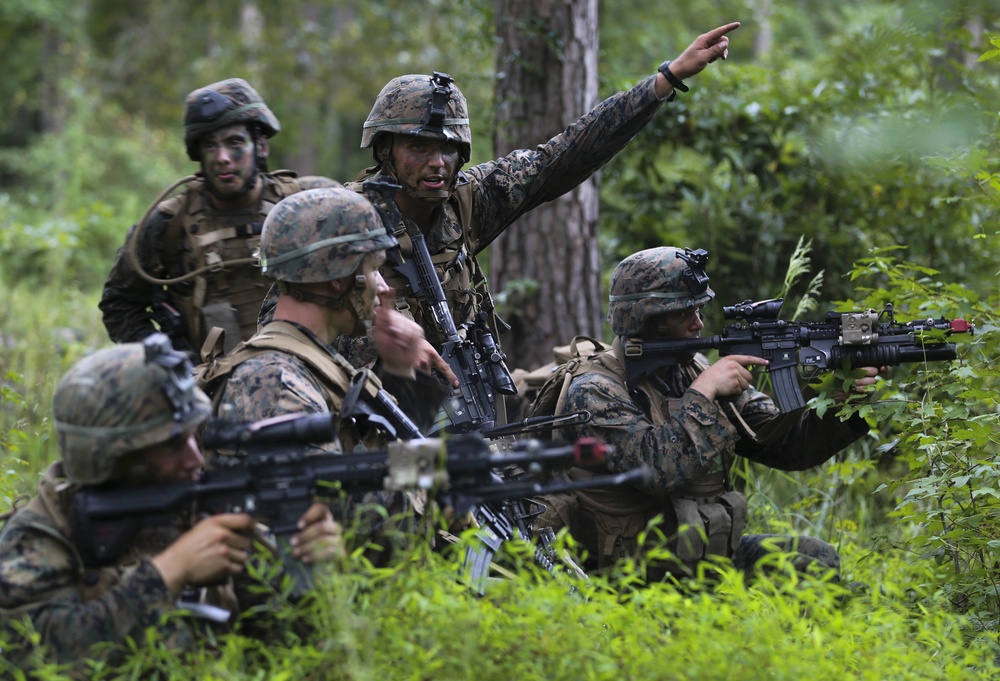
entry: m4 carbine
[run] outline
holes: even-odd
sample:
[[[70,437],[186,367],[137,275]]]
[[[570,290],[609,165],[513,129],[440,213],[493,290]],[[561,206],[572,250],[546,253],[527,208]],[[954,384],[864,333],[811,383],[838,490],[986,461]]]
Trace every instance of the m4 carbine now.
[[[248,424],[212,421],[202,434],[205,448],[246,451],[246,455],[215,457],[198,481],[127,487],[81,488],[73,497],[73,539],[86,566],[111,565],[142,527],[176,525],[179,516],[196,517],[203,514],[248,513],[267,525],[277,539],[285,569],[295,580],[295,593],[301,593],[313,584],[309,567],[292,557],[288,541],[298,530],[297,521],[318,497],[328,497],[337,487],[348,495],[378,490],[400,491],[421,489],[447,495],[446,500],[461,515],[477,505],[571,489],[574,483],[545,484],[533,479],[501,481],[492,470],[515,465],[533,475],[568,466],[590,466],[603,460],[609,448],[593,440],[568,444],[546,443],[535,440],[521,440],[503,454],[494,453],[486,440],[476,433],[451,436],[446,440],[425,438],[394,442],[385,449],[357,453],[319,454],[307,445],[331,441],[337,434],[336,417],[325,414],[291,414]],[[622,474],[596,477],[589,486],[637,483],[649,475],[644,469]]]
[[[859,312],[829,312],[823,322],[797,322],[778,319],[782,298],[755,302],[748,301],[723,308],[724,318],[739,322],[724,327],[721,334],[705,338],[652,340],[629,339],[624,342],[627,384],[631,390],[640,380],[660,367],[676,365],[679,357],[714,348],[722,356],[737,354],[751,355],[769,360],[767,372],[770,376],[776,404],[782,413],[806,407],[797,379],[800,367],[809,377],[820,371],[851,367],[899,365],[903,363],[956,360],[956,344],[942,340],[954,333],[974,333],[974,326],[963,319],[930,318],[902,323],[895,321],[892,303],[885,305],[881,313],[871,309]]]
[[[405,277],[411,293],[426,303],[437,326],[446,339],[439,351],[461,383],[444,404],[449,421],[448,432],[486,431],[496,425],[496,395],[516,395],[516,389],[505,361],[506,357],[499,348],[482,312],[473,320],[457,327],[451,314],[443,288],[436,272],[423,234],[414,229],[406,232],[412,244],[412,255],[407,261],[398,247],[387,250],[387,262],[396,272]],[[388,231],[394,234],[403,221],[393,198],[402,187],[388,182],[371,180],[363,183],[364,190],[380,211]]]

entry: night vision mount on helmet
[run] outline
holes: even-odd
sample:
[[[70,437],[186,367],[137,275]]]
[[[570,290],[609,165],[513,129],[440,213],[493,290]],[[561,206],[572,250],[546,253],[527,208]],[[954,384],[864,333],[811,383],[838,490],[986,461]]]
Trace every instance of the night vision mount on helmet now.
[[[701,306],[712,300],[715,294],[709,286],[709,278],[705,270],[708,259],[708,251],[665,247],[658,247],[637,252],[622,260],[613,272],[610,289],[608,321],[615,334],[621,337],[630,337],[639,334],[648,319],[663,313]]]
[[[186,353],[173,349],[166,335],[156,332],[139,343],[120,344],[96,352],[80,361],[60,381],[53,400],[54,423],[66,475],[71,482],[83,485],[93,485],[106,482],[112,477],[118,460],[127,455],[187,433],[191,433],[207,419],[210,405],[206,395],[196,387],[193,369]]]
[[[405,75],[394,78],[385,85],[379,94],[363,126],[361,148],[374,148],[378,139],[384,134],[389,133],[457,142],[462,163],[467,163],[471,156],[471,133],[466,99],[449,74],[434,71],[433,75]]]

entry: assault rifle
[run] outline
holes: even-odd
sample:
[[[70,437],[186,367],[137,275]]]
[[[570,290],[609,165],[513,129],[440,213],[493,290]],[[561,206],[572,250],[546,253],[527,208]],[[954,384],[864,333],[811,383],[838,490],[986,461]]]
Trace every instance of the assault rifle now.
[[[644,377],[660,367],[677,364],[679,356],[710,349],[717,349],[720,355],[747,354],[767,359],[776,404],[782,413],[806,407],[797,380],[797,368],[801,367],[812,376],[820,371],[851,367],[899,365],[903,363],[953,360],[957,358],[956,344],[940,340],[954,333],[974,333],[974,326],[963,319],[930,318],[902,323],[895,321],[891,302],[880,313],[872,309],[859,312],[829,312],[823,322],[797,322],[778,319],[783,298],[754,302],[748,301],[723,308],[724,319],[741,321],[724,327],[721,334],[704,338],[665,340],[628,339],[624,344],[627,383],[631,389]]]
[[[521,440],[504,454],[492,453],[488,443],[477,433],[450,436],[447,440],[426,438],[394,442],[387,449],[345,454],[317,454],[306,445],[331,441],[337,434],[336,418],[328,414],[291,414],[248,424],[212,421],[201,436],[205,448],[246,450],[246,456],[220,456],[210,461],[206,471],[197,482],[181,482],[132,487],[95,487],[80,489],[73,497],[73,537],[86,566],[99,566],[113,563],[141,527],[175,524],[180,516],[236,512],[249,513],[266,524],[278,540],[283,565],[295,581],[295,593],[301,594],[313,584],[309,567],[292,557],[288,541],[298,530],[295,523],[318,496],[330,495],[336,486],[349,495],[380,490],[400,491],[421,489],[444,495],[460,515],[477,505],[486,505],[504,500],[581,488],[580,481],[544,484],[536,480],[501,481],[493,473],[494,468],[517,466],[533,475],[568,466],[590,466],[603,460],[609,448],[597,442],[581,440],[573,444],[544,443],[536,440]],[[645,469],[594,478],[587,487],[637,483],[649,475]]]
[[[406,279],[412,294],[425,301],[437,326],[446,339],[439,351],[461,383],[445,403],[445,409],[450,422],[448,431],[454,433],[488,430],[496,424],[496,395],[516,395],[516,389],[505,361],[506,357],[499,348],[487,324],[485,312],[481,312],[473,321],[463,324],[461,330],[456,326],[426,244],[425,237],[417,230],[409,230],[407,234],[412,244],[412,257],[407,261],[398,246],[387,251],[387,261],[392,268]],[[387,231],[394,234],[403,221],[393,198],[402,187],[391,182],[368,180],[361,185],[375,205],[379,206]]]

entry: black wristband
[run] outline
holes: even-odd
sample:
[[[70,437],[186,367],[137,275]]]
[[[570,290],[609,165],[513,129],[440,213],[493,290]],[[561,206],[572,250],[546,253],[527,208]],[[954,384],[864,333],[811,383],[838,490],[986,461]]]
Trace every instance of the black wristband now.
[[[685,93],[689,91],[689,87],[682,82],[676,75],[671,72],[669,68],[671,60],[664,61],[657,70],[670,82],[674,89],[678,90]]]

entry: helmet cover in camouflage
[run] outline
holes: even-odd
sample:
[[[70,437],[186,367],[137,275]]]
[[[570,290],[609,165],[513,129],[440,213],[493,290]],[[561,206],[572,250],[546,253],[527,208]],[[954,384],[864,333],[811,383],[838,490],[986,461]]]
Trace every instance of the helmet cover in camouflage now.
[[[359,193],[343,188],[319,188],[299,192],[280,201],[267,216],[263,226],[260,245],[260,262],[264,276],[287,283],[308,283],[334,281],[356,272],[366,254],[398,245],[395,237],[388,234],[376,210],[370,201]]]
[[[280,131],[280,123],[255,89],[244,80],[239,78],[234,78],[211,84],[193,91],[186,97],[184,121],[185,143],[189,158],[193,161],[201,161],[197,141],[205,134],[236,123],[256,124],[265,137],[272,137]]]
[[[210,401],[196,385],[192,366],[185,353],[173,349],[166,334],[154,333],[140,343],[121,344],[95,352],[74,365],[61,379],[53,399],[54,423],[66,475],[71,482],[83,485],[94,485],[109,481],[119,459],[126,455],[193,431],[206,420],[210,412]]]
[[[457,142],[463,163],[467,163],[471,156],[471,133],[467,103],[465,97],[447,74],[435,72],[433,76],[411,74],[394,78],[385,85],[379,94],[364,124],[362,137],[361,148],[370,148],[382,133],[392,133]]]
[[[702,269],[698,271],[702,278],[696,278],[684,256],[691,254],[690,250],[668,247],[658,247],[637,252],[622,260],[614,271],[611,279],[608,320],[615,334],[622,337],[631,337],[639,334],[648,318],[664,313],[703,305],[712,300],[715,294],[707,285],[707,277]],[[707,261],[707,253],[696,251],[703,254]]]

